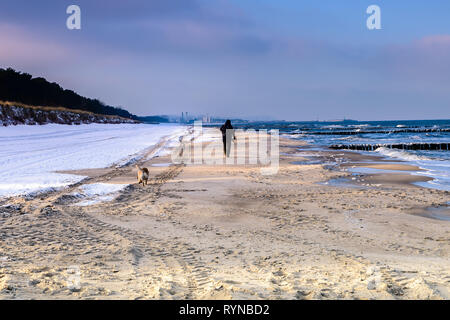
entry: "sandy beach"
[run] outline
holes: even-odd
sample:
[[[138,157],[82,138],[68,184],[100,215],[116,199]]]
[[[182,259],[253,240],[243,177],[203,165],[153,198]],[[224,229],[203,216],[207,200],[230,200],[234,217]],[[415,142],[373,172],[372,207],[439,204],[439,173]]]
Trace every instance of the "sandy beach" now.
[[[427,214],[431,210],[445,206],[450,199],[449,192],[419,187],[413,183],[431,178],[408,174],[418,168],[346,151],[316,151],[304,142],[280,138],[280,162],[277,174],[262,176],[259,165],[196,165],[172,164],[170,154],[147,159],[145,155],[137,163],[150,169],[149,186],[136,185],[134,163],[118,167],[78,170],[70,173],[89,177],[62,190],[44,193],[34,197],[20,196],[2,199],[0,205],[0,299],[450,299],[450,222]],[[113,200],[80,206],[74,192],[82,186],[96,183],[128,185]],[[356,174],[322,164],[338,158],[346,160],[341,169],[360,167],[391,170],[396,172]],[[207,129],[214,142],[220,139],[220,132],[216,129]],[[301,152],[315,155],[317,162],[311,165]],[[205,149],[211,141],[201,143]]]

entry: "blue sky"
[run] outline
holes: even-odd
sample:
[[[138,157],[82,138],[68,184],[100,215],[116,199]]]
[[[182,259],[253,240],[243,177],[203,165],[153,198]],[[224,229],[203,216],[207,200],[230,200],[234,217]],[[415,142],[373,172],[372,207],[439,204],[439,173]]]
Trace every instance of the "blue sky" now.
[[[0,3],[0,65],[47,78],[86,96],[98,98],[108,104],[121,106],[136,114],[179,114],[184,111],[231,117],[303,120],[350,118],[364,120],[449,118],[450,104],[450,1],[370,1],[232,0],[127,0],[38,1],[6,0]],[[80,5],[82,15],[82,30],[66,29],[66,7],[71,4]],[[366,7],[376,3],[381,9],[382,30],[367,30],[366,25]]]

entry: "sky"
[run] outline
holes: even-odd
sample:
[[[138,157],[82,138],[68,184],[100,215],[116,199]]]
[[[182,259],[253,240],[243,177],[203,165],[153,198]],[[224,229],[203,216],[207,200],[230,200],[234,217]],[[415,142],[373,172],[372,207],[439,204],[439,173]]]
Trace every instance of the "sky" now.
[[[214,116],[252,119],[297,120],[315,120],[350,119],[365,120],[448,119],[450,114],[450,6],[449,0],[419,1],[393,0],[350,0],[346,1],[326,0],[92,0],[39,0],[2,0],[0,4],[0,68],[10,67],[55,82],[84,96],[96,98],[110,105],[120,106],[137,115],[181,115],[181,111]],[[68,30],[66,8],[73,3],[81,7],[81,30]],[[368,5],[379,5],[381,12],[381,30],[369,30],[366,25]]]

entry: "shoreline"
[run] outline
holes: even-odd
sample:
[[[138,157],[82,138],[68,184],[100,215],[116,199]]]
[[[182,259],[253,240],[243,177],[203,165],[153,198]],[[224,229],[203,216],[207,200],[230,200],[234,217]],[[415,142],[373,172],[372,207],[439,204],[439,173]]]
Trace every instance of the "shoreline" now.
[[[310,145],[315,151],[310,151],[307,145],[305,149],[307,156],[302,157],[305,160],[304,164],[308,164],[308,158],[319,159],[313,162],[318,164],[328,162],[334,163],[338,171],[350,172],[358,175],[360,179],[352,179],[351,175],[346,177],[347,182],[356,185],[379,184],[386,185],[399,184],[414,187],[420,187],[414,183],[433,181],[431,177],[414,174],[419,171],[425,172],[426,169],[408,163],[402,160],[396,159],[388,159],[384,156],[378,155],[368,155],[356,151],[338,150],[326,149],[324,146],[323,150],[318,151],[316,146]],[[297,152],[285,153],[285,155],[294,154],[298,154],[293,162],[299,162],[298,159],[301,158],[303,150],[298,149]],[[363,170],[365,169],[376,169],[374,170]],[[299,140],[289,139],[295,141]]]

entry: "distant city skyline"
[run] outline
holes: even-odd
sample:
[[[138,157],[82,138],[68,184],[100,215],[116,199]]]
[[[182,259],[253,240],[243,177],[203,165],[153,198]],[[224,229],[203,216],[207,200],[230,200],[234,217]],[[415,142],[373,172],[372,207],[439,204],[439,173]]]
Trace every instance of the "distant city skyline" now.
[[[137,0],[121,1],[117,0],[41,1],[9,0],[0,2],[0,68],[10,67],[55,82],[84,96],[99,99],[107,104],[124,108],[136,115],[179,115],[183,112],[230,118],[305,121],[345,119],[372,120],[449,119],[450,110],[450,3],[446,1],[421,2],[376,0],[340,1],[330,0],[314,1],[281,0],[276,2],[267,0]],[[81,8],[81,30],[68,30],[66,8],[73,3]],[[381,30],[368,30],[366,8],[375,4],[381,8]]]

